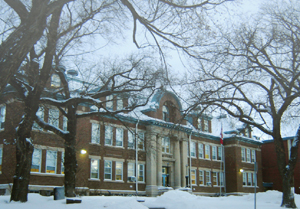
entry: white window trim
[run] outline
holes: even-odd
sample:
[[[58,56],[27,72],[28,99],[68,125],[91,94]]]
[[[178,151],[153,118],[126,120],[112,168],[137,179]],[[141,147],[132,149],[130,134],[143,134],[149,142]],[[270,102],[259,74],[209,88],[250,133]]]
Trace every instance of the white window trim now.
[[[211,171],[209,170],[205,170],[205,182],[205,186],[210,187],[212,186],[211,175]],[[207,178],[206,177],[207,177],[207,173],[209,173],[209,182],[207,182]],[[210,185],[207,184],[211,183],[210,184]]]
[[[124,147],[124,129],[120,128],[116,128],[116,143],[116,147]],[[121,136],[121,140],[119,140],[118,139],[118,134],[119,136],[118,132],[120,132]],[[122,145],[117,145],[117,142],[121,142],[120,141],[122,142]]]
[[[112,162],[114,161],[109,160],[105,160],[104,163],[104,180],[107,181],[112,181]],[[110,162],[111,166],[110,169],[111,169],[110,173],[106,173],[105,169],[106,167],[105,166],[106,162]],[[105,174],[110,174],[110,179],[106,179],[105,176]]]
[[[139,162],[138,167],[138,177],[137,178],[138,182],[143,183],[145,182],[145,164],[140,164]],[[140,171],[140,165],[144,166],[143,167],[143,176],[142,174],[143,178],[143,181],[139,181]]]
[[[200,169],[199,170],[199,184],[200,186],[204,186],[205,178],[204,170]],[[200,180],[200,173],[202,173],[202,179],[203,183],[201,185]]]
[[[213,161],[217,161],[217,146],[212,146],[212,151],[211,155],[212,153],[211,158]],[[214,159],[214,157],[215,157],[215,158]]]
[[[243,147],[241,147],[241,160],[242,162],[246,162],[246,149]],[[243,158],[244,158],[244,159],[243,160]]]
[[[197,169],[191,169],[191,181],[192,185],[197,185]],[[195,172],[194,177],[195,175],[195,183],[192,183],[193,179],[192,181],[192,175],[193,177],[192,172],[193,170]]]
[[[205,146],[201,143],[198,143],[198,158],[200,159],[204,159],[205,155],[204,157],[204,150],[203,146]],[[202,157],[200,157],[200,150],[203,150],[202,151]],[[200,149],[200,148],[202,144],[202,148]]]
[[[246,159],[247,163],[251,163],[251,152],[249,148],[247,148],[246,151]]]
[[[113,127],[108,125],[106,125],[105,128],[105,134],[104,145],[107,146],[113,146]],[[111,138],[110,139],[111,143],[109,144],[106,143],[106,137],[107,139],[106,135],[107,137],[106,133],[109,128],[111,130],[110,135]]]
[[[90,179],[94,179],[99,180],[100,178],[100,159],[90,158]],[[96,178],[92,177],[92,160],[93,160],[97,161],[98,169],[98,173],[97,171],[98,178]]]
[[[49,162],[48,161],[48,156],[47,158],[48,152],[55,152],[55,156],[56,154],[55,159],[55,165],[54,163],[55,166],[54,167],[55,169],[53,174],[56,174],[57,172],[57,151],[50,150],[46,150],[46,160],[45,173],[49,173],[47,171],[48,164]]]
[[[99,123],[91,123],[91,144],[100,144],[100,133],[101,135],[100,130],[101,127]],[[99,133],[94,134],[92,133],[96,130],[93,128],[97,128],[92,126],[96,126],[96,125],[98,126],[97,129],[99,128]],[[92,137],[95,135],[97,135],[96,137]]]
[[[123,181],[123,175],[124,177],[123,172],[123,165],[124,167],[123,162],[117,161],[115,163],[115,180],[118,181]],[[121,170],[121,180],[117,180],[117,163],[120,163],[122,165]]]
[[[205,144],[205,151],[204,149],[205,153],[205,158],[203,159],[210,160],[211,160],[211,150],[210,149],[211,145],[207,144]],[[209,154],[206,153],[207,149],[208,146],[208,152]],[[209,157],[208,158],[206,157],[208,154]]]
[[[30,173],[41,173],[41,169],[42,157],[42,151],[43,150],[39,149],[34,148],[34,150],[38,150],[39,152],[39,171],[30,171]]]
[[[196,142],[192,141],[191,140],[190,149],[191,158],[197,158],[196,147]],[[194,150],[194,155],[192,155],[192,147],[194,149],[193,152]],[[193,145],[195,146],[192,146]]]

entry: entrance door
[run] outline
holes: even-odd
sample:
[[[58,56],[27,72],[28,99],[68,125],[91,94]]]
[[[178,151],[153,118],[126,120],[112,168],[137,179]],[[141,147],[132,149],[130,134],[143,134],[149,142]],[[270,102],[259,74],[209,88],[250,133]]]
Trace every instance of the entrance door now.
[[[162,168],[162,182],[163,186],[168,187],[166,186],[170,186],[169,183],[169,168],[164,166]]]

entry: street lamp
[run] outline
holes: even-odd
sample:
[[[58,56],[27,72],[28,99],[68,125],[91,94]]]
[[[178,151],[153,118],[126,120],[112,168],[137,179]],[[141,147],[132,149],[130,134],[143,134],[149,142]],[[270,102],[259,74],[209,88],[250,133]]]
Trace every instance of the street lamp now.
[[[86,154],[88,152],[84,149],[83,149],[79,152],[82,154]]]
[[[244,169],[240,169],[240,172],[243,173],[244,171]]]

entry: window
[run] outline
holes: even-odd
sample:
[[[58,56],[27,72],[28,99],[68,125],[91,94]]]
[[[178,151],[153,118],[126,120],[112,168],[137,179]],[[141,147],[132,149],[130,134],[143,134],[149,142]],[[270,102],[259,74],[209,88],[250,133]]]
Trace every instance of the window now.
[[[134,149],[135,147],[135,142],[134,135],[129,129],[128,131],[128,148],[130,149]]]
[[[212,172],[213,176],[213,186],[218,186],[218,172]]]
[[[255,150],[252,150],[251,157],[251,161],[252,163],[256,162],[256,154]]]
[[[116,106],[117,110],[122,110],[124,106],[123,105],[123,99],[119,97],[117,97],[117,102],[116,100],[117,104]]]
[[[144,169],[144,164],[139,164],[138,167],[139,165],[138,170],[138,181],[143,182],[144,182],[144,174],[145,170]]]
[[[163,120],[167,122],[169,122],[169,110],[167,106],[165,104],[162,108],[163,116]]]
[[[121,128],[117,128],[116,131],[116,146],[121,147],[123,147],[123,129]]]
[[[66,116],[63,116],[63,131],[67,131],[67,127],[68,119]]]
[[[61,174],[64,174],[64,155],[65,155],[63,151],[61,154]]]
[[[96,123],[92,123],[91,126],[91,143],[95,143],[100,144],[100,124]]]
[[[138,135],[138,149],[143,150],[144,150],[144,133],[143,132],[139,132]]]
[[[192,185],[196,185],[196,170],[195,169],[191,169],[191,181]]]
[[[116,172],[115,170],[116,174],[115,180],[120,181],[124,180],[123,179],[123,163],[121,162],[116,162]]]
[[[113,128],[110,126],[105,126],[105,145],[113,146],[112,145],[113,132]]]
[[[43,107],[39,107],[38,112],[37,110],[36,115],[39,119],[44,120],[44,108]],[[34,121],[33,128],[33,129],[40,130],[44,130],[35,122]]]
[[[201,132],[202,130],[202,123],[201,118],[197,118],[197,127]]]
[[[218,149],[218,155],[217,160],[222,160],[222,147],[219,146]]]
[[[40,172],[41,164],[41,150],[39,149],[34,149],[32,157],[32,161],[31,172]]]
[[[135,177],[135,164],[133,163],[128,163],[128,170],[127,177],[129,182],[135,182],[133,180]]]
[[[55,74],[52,74],[51,79],[51,87],[60,87],[61,82],[60,79],[59,75]]]
[[[199,183],[200,185],[204,185],[204,171],[203,170],[199,170]]]
[[[2,160],[3,156],[2,158],[3,154],[3,149],[4,148],[0,147],[0,175],[2,172]]]
[[[107,180],[112,180],[112,161],[105,160],[104,167],[104,179]]]
[[[250,149],[247,149],[247,162],[251,163],[249,162],[251,162],[250,155]]]
[[[162,152],[165,153],[170,153],[170,138],[166,137],[165,137],[163,138],[162,139]]]
[[[108,95],[110,96],[106,96],[106,109],[111,110],[113,110],[113,95]]]
[[[205,181],[206,179],[206,184],[207,186],[211,186],[211,172],[210,171],[206,171],[205,174],[206,174],[206,178]]]
[[[99,160],[97,159],[91,159],[91,169],[90,178],[93,179],[99,179]]]
[[[245,136],[250,138],[250,132],[249,128],[246,128],[245,131]]]
[[[245,162],[245,148],[241,148],[241,158],[242,162]]]
[[[219,178],[220,186],[224,186],[224,173],[222,172],[219,173]]]
[[[203,152],[203,144],[199,143],[198,146],[199,158],[203,158],[204,157]]]
[[[247,185],[247,173],[245,171],[243,174],[243,185]]]
[[[212,160],[216,160],[217,158],[216,146],[212,146]]]
[[[205,159],[210,159],[210,145],[205,145]]]
[[[247,186],[252,186],[252,173],[247,173],[248,179]]]
[[[4,105],[5,106],[0,106],[0,130],[3,130],[4,128],[5,120],[6,110],[6,106]]]
[[[195,142],[191,142],[191,157],[196,157],[196,143]]]
[[[205,132],[209,132],[209,121],[206,119],[203,120],[204,124],[204,130]]]
[[[49,109],[48,123],[53,126],[58,128],[59,126],[59,110],[57,109]]]
[[[54,174],[56,173],[57,157],[57,153],[58,152],[54,151],[47,150],[46,153],[46,173],[54,173]]]

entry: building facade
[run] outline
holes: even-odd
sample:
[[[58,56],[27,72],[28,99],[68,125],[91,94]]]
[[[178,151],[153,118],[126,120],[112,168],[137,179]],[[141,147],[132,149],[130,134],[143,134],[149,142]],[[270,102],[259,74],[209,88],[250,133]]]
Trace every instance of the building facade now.
[[[188,190],[196,194],[214,195],[218,193],[245,193],[254,192],[256,177],[257,179],[257,191],[263,191],[261,158],[261,142],[253,140],[246,129],[242,135],[234,133],[224,135],[223,147],[220,142],[220,136],[211,133],[213,128],[210,117],[193,115],[183,121],[181,113],[182,109],[179,99],[171,92],[160,90],[152,98],[149,104],[137,113],[120,114],[117,118],[108,116],[104,117],[87,117],[78,119],[77,126],[76,146],[78,167],[76,177],[76,188],[79,193],[94,195],[116,193],[135,194],[137,190],[140,195],[156,196],[170,189],[179,189]],[[32,132],[32,139],[34,146],[29,190],[33,192],[51,192],[54,187],[63,186],[64,180],[64,144],[62,139],[53,133],[45,130],[34,124]],[[11,99],[8,95],[0,101],[0,194],[10,194],[16,162],[15,155],[14,131],[22,116],[22,102]],[[65,130],[67,122],[58,110],[50,106],[44,106],[39,109],[37,115],[48,123]],[[113,101],[106,103],[106,107],[115,110],[123,106],[127,101],[112,98],[106,98]],[[78,111],[85,112],[90,110],[90,106],[80,106]],[[256,174],[254,167],[255,163],[259,166]]]

